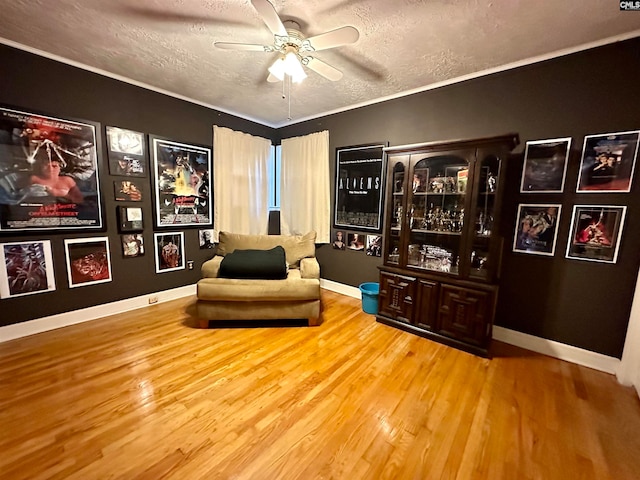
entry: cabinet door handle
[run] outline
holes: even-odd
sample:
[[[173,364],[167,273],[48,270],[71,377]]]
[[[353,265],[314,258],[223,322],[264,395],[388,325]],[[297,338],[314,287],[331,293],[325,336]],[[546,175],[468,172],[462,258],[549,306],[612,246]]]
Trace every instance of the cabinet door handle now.
[[[408,294],[405,298],[405,301],[410,302],[412,302],[412,297],[409,295]]]

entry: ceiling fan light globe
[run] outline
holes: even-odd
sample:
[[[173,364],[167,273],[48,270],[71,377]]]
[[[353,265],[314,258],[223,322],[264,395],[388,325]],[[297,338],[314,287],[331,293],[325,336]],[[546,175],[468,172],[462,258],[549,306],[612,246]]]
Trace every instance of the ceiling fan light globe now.
[[[286,72],[286,65],[284,59],[280,57],[269,67],[268,71],[275,77],[282,82],[284,80],[284,76]]]
[[[298,57],[294,52],[288,52],[285,56],[284,62],[285,64],[285,73],[292,77],[292,81],[295,83],[299,83],[306,78],[306,74]]]
[[[297,74],[291,76],[292,78],[292,82],[295,83],[301,83],[307,76],[305,72],[303,71],[302,71]]]

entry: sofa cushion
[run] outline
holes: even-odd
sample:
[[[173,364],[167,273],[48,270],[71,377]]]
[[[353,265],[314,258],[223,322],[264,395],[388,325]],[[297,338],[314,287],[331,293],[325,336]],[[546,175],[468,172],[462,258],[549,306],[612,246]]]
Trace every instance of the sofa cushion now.
[[[285,257],[285,249],[281,246],[277,246],[269,250],[235,250],[224,257],[220,264],[219,277],[224,278],[249,279],[282,279],[286,278],[287,272],[287,265]]]
[[[252,235],[236,234],[222,231],[219,235],[219,242],[216,252],[217,255],[224,256],[236,250],[243,250],[254,249],[267,250],[279,245],[284,248],[287,261],[290,267],[296,267],[301,259],[315,256],[315,248],[316,232],[312,231],[303,235]]]
[[[200,280],[197,284],[197,298],[202,301],[231,301],[242,302],[275,301],[279,302],[312,300],[320,298],[320,279],[302,279],[299,270],[289,270],[286,280],[255,280],[239,279],[205,278]]]

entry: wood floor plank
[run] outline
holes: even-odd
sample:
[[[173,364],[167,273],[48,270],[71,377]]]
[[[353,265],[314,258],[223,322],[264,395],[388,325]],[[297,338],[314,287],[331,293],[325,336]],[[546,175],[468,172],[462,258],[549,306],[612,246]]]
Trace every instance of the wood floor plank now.
[[[0,344],[0,478],[9,480],[34,479],[290,479],[460,479],[637,479],[640,466],[640,402],[633,389],[620,386],[613,376],[498,343],[489,361],[375,322],[374,317],[361,312],[361,301],[323,290],[323,325],[315,327],[244,322],[228,328],[197,329],[197,319],[191,317],[193,298],[181,299]]]

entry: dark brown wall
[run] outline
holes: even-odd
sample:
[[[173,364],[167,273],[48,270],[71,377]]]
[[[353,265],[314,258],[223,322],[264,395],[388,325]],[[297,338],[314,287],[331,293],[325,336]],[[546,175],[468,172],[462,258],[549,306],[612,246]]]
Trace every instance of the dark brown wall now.
[[[505,242],[501,287],[496,323],[508,328],[617,357],[621,356],[639,264],[640,220],[640,181],[637,168],[631,194],[575,194],[576,184],[584,135],[639,129],[640,40],[635,39],[409,96],[282,128],[277,132],[281,139],[329,129],[332,155],[336,148],[386,140],[395,145],[450,139],[479,137],[518,132],[522,142],[509,166],[503,230]],[[629,205],[617,265],[611,265],[564,259],[572,207],[576,203]],[[518,194],[525,141],[572,136],[572,153],[565,186],[565,194],[535,195]],[[561,203],[563,207],[555,256],[551,258],[511,252],[517,203]],[[337,251],[324,245],[318,252],[323,278],[355,286],[364,281],[377,281],[377,266],[380,262],[359,252]],[[334,158],[330,159],[332,178],[335,174]]]
[[[212,146],[212,124],[224,126],[268,138],[273,137],[273,129],[236,117],[105,77],[21,51],[0,45],[0,103],[6,104],[63,118],[84,119],[101,123],[103,135],[105,126],[111,125],[156,135],[183,142]],[[195,262],[195,269],[155,274],[152,219],[152,206],[149,195],[143,205],[145,225],[144,238],[146,253],[143,257],[127,259],[122,258],[117,228],[116,203],[113,199],[113,177],[109,177],[106,161],[106,143],[103,139],[100,178],[107,231],[110,241],[113,282],[70,289],[67,285],[63,239],[68,238],[80,238],[105,235],[105,232],[61,232],[0,233],[0,242],[28,239],[51,239],[57,291],[10,299],[0,299],[0,325],[6,325],[196,283],[200,276],[200,265],[211,256],[212,250],[199,250],[197,229],[182,229],[185,233],[185,258]],[[146,178],[148,191],[150,178]]]
[[[514,151],[520,155],[526,141],[569,136],[573,137],[573,150],[564,194],[531,196],[517,193],[523,158],[517,154],[510,165],[504,229],[505,244],[497,323],[508,328],[617,357],[621,355],[639,263],[640,207],[638,171],[630,194],[575,194],[575,187],[583,135],[639,129],[640,40],[636,39],[398,99],[275,130],[232,116],[149,91],[0,45],[0,102],[59,116],[85,119],[159,135],[180,141],[211,145],[211,124],[222,125],[276,140],[326,129],[330,131],[332,158],[337,147],[387,140],[392,145],[519,132],[523,144]],[[58,288],[56,292],[0,301],[0,326],[195,283],[199,277],[199,266],[211,253],[198,250],[197,230],[186,230],[186,257],[196,261],[196,270],[155,274],[152,251],[152,228],[145,228],[146,256],[127,260],[112,254],[114,282],[68,290],[64,265],[63,238],[84,237],[84,233],[3,235],[2,239],[52,238]],[[572,204],[623,204],[629,206],[617,265],[609,265],[564,259]],[[563,207],[556,255],[552,258],[510,253],[517,203],[561,203]],[[323,278],[355,286],[366,281],[377,281],[378,260],[357,252],[332,250],[328,245],[318,249]],[[117,244],[115,205],[106,195],[105,210],[112,247]],[[109,192],[111,177],[102,175],[103,191]],[[145,219],[152,219],[150,202],[144,206]],[[333,178],[334,158],[329,159]]]

